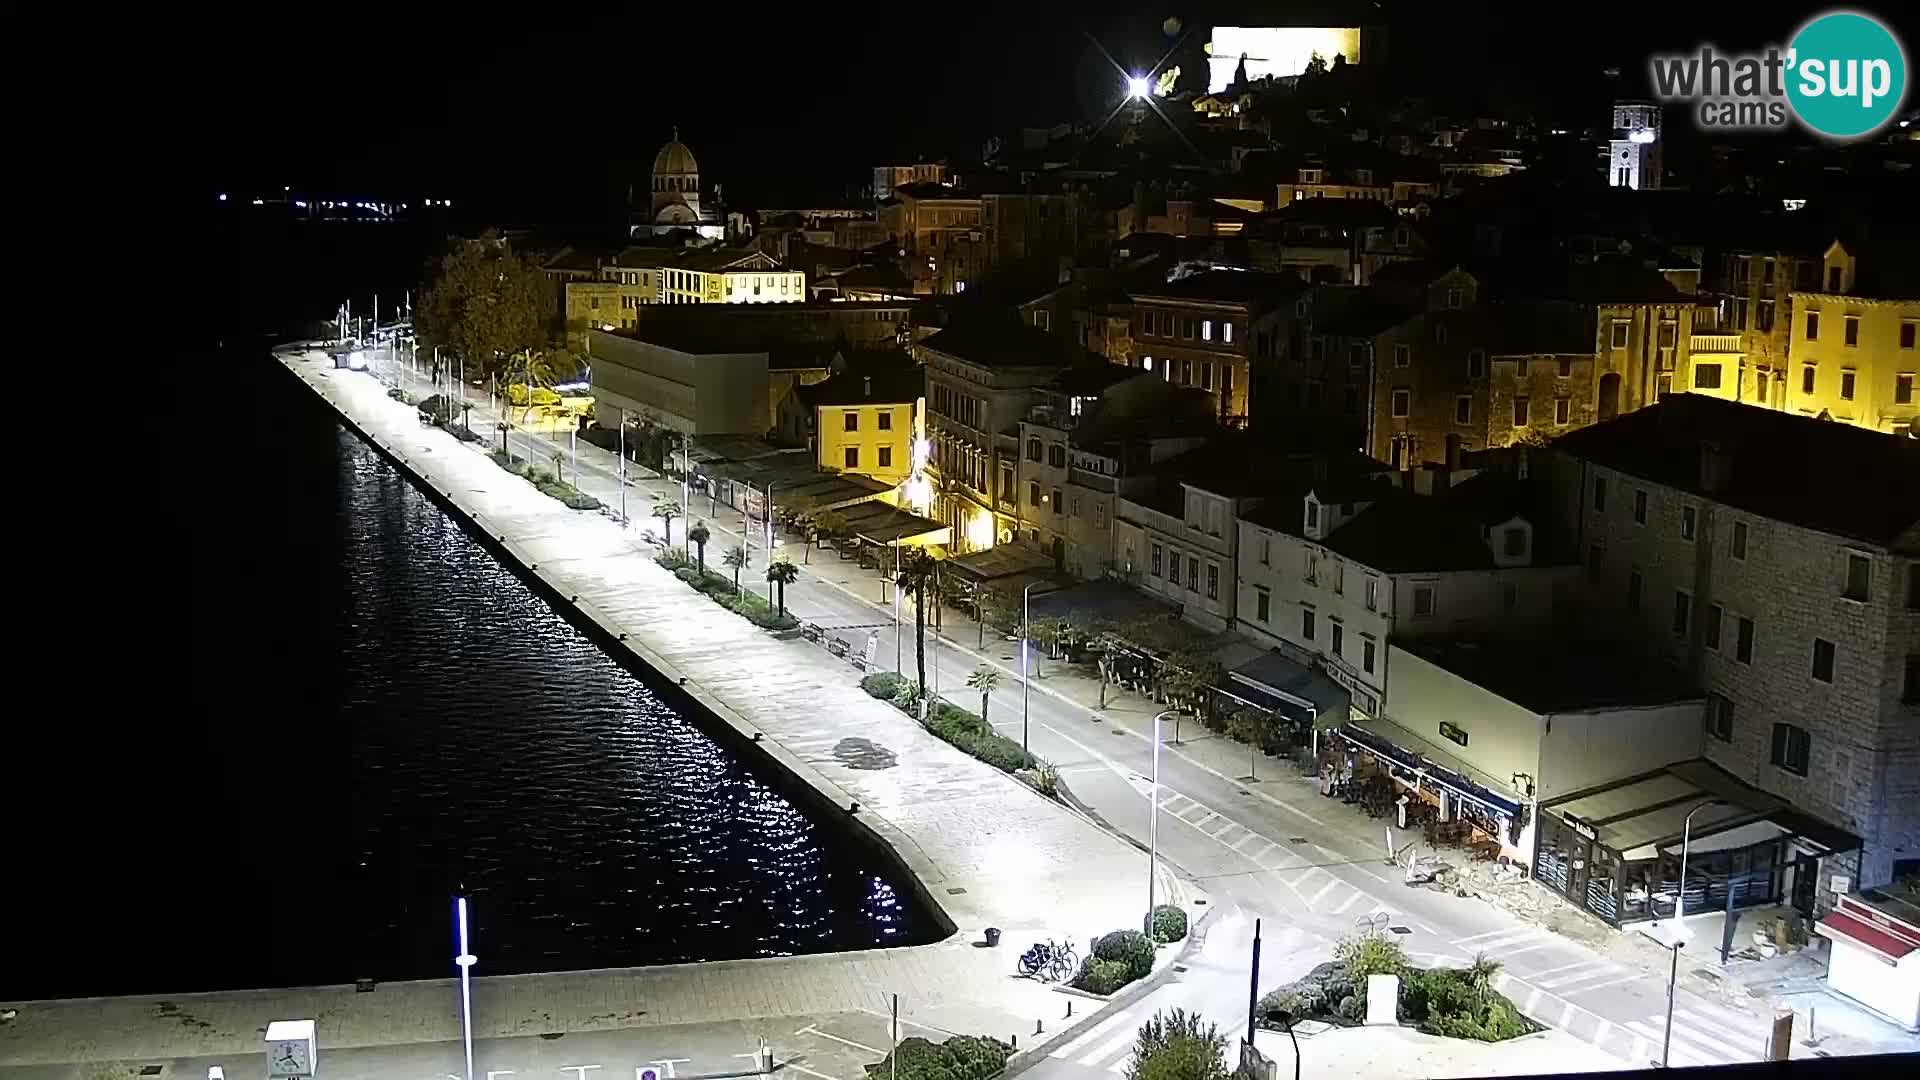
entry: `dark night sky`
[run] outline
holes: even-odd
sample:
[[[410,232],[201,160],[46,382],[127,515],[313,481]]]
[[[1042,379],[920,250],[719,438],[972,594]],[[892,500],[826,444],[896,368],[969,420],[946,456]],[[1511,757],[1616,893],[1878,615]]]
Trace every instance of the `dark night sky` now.
[[[192,163],[180,178],[197,191],[295,186],[421,194],[431,187],[486,203],[504,218],[565,217],[575,206],[617,200],[627,179],[643,172],[675,124],[734,202],[825,196],[862,181],[867,168],[887,157],[976,153],[983,135],[1019,123],[1080,118],[1108,108],[1118,79],[1089,41],[1097,40],[1128,66],[1145,66],[1166,47],[1162,19],[1181,14],[1197,45],[1212,22],[1308,21],[1318,10],[1362,12],[1349,19],[1389,24],[1395,67],[1431,88],[1492,88],[1495,79],[1549,98],[1594,81],[1603,65],[1622,64],[1633,81],[1648,50],[1689,47],[1706,38],[1730,46],[1780,39],[1821,5],[1741,5],[1735,18],[1725,5],[1620,0],[1574,18],[1560,5],[1434,5],[1393,0],[1382,4],[1166,4],[1092,14],[1055,5],[901,5],[677,22],[653,8],[555,9],[551,18],[529,8],[524,25],[337,20],[328,34],[259,38],[260,28],[226,21],[218,29],[243,36],[231,46],[209,47],[199,27],[201,62],[174,62],[135,104],[156,113],[145,134],[169,160]]]

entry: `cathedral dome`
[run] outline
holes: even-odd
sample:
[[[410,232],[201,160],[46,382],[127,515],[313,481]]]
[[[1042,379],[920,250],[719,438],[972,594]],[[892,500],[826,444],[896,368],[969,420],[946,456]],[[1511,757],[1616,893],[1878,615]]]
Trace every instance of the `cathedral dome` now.
[[[695,157],[689,148],[678,140],[676,131],[676,138],[663,146],[656,155],[652,171],[654,176],[697,176],[699,171]]]

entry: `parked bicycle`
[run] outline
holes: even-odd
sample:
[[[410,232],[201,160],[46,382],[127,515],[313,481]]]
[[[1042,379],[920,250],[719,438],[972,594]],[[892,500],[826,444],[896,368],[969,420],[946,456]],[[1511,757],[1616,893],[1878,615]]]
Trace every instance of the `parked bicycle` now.
[[[1078,958],[1071,944],[1058,944],[1050,940],[1035,943],[1019,958],[1020,973],[1025,976],[1039,978],[1043,981],[1063,982],[1073,977],[1078,968]]]

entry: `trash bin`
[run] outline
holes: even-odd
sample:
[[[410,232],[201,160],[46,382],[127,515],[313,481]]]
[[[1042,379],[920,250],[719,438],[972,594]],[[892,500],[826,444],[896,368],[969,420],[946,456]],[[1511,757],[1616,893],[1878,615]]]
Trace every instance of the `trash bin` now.
[[[988,927],[984,933],[986,945],[990,947],[997,947],[1000,941],[1001,936],[1001,932],[1000,928]]]

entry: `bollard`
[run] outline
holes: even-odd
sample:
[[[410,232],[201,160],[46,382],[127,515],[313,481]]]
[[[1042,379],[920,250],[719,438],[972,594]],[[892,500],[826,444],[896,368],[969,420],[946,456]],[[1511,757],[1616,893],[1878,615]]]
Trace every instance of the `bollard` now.
[[[1784,1061],[1789,1059],[1791,1050],[1791,1038],[1794,1016],[1794,1010],[1788,1006],[1780,1006],[1775,1008],[1771,1035],[1768,1050],[1768,1060]]]
[[[1011,1036],[1011,1041],[1010,1045],[1012,1050],[1017,1052],[1019,1047],[1017,1032]]]
[[[1036,1038],[1042,1034],[1043,1030],[1043,1022],[1038,1018],[1036,1018],[1034,1034]]]
[[[1073,1001],[1071,997],[1068,997],[1066,1004],[1066,1009],[1065,1018],[1071,1018],[1073,1014]]]

